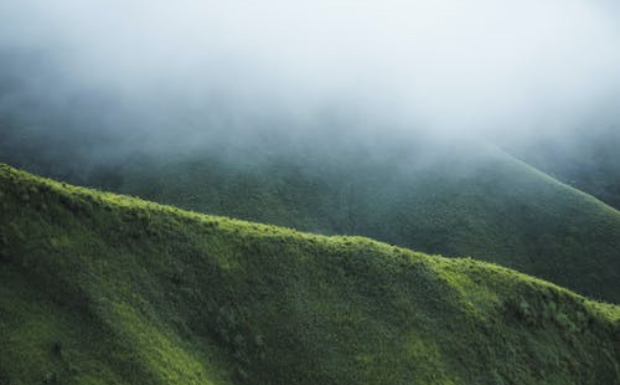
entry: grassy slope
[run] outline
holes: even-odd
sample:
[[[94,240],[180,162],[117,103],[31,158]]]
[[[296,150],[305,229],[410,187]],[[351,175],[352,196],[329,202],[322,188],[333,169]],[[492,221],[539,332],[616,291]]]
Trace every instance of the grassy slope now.
[[[542,135],[537,135],[536,140],[529,140],[521,138],[516,138],[501,144],[509,152],[560,180],[600,199],[615,208],[620,210],[620,151],[620,130],[616,127],[599,127],[595,125],[582,130],[571,132]]]
[[[596,303],[548,283],[497,266],[466,259],[433,257],[361,238],[315,236],[281,228],[192,213],[131,198],[62,185],[0,165],[0,384],[415,384],[620,384],[620,307]]]
[[[454,144],[454,148],[447,147],[410,149],[406,146],[394,149],[375,146],[375,152],[330,150],[321,155],[300,151],[293,160],[277,156],[244,154],[228,160],[201,154],[193,159],[173,161],[129,164],[119,168],[123,177],[117,177],[115,188],[129,194],[198,211],[281,225],[318,233],[362,235],[429,253],[436,253],[448,256],[470,256],[507,266],[554,282],[590,296],[620,303],[620,213],[593,198],[557,181],[496,149],[473,142]],[[234,164],[234,159],[246,157],[248,164]],[[96,184],[106,178],[95,178],[90,182]]]

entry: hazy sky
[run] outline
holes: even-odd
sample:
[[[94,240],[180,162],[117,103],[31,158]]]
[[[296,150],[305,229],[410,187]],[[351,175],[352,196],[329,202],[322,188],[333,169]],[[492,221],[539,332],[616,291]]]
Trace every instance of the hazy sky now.
[[[206,115],[205,111],[220,108],[232,117],[241,116],[250,121],[258,117],[283,116],[304,120],[326,111],[337,111],[377,122],[382,127],[421,127],[449,133],[488,131],[496,132],[577,126],[594,120],[603,124],[618,122],[616,103],[620,100],[620,11],[612,2],[596,0],[433,0],[412,1],[380,0],[245,1],[175,0],[4,0],[0,2],[0,48],[4,52],[46,52],[63,74],[54,80],[56,86],[107,93],[128,109],[158,116],[173,126],[175,121],[199,121]],[[49,96],[50,89],[40,91]]]

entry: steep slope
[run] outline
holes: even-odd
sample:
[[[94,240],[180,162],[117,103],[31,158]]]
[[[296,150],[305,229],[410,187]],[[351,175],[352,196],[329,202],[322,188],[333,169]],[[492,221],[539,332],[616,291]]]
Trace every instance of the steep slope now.
[[[291,230],[192,213],[131,198],[67,186],[0,165],[0,384],[14,384],[473,384],[620,384],[620,307],[593,302],[554,285],[497,266],[471,260],[432,257],[358,237],[326,237],[299,233]]]
[[[554,282],[590,296],[620,303],[620,213],[591,197],[557,181],[491,146],[469,140],[445,145],[375,144],[368,147],[331,147],[321,151],[316,150],[298,151],[295,156],[247,151],[227,157],[199,154],[189,159],[127,163],[113,172],[94,174],[89,183],[115,188],[125,193],[198,211],[281,225],[319,233],[361,235],[429,253],[437,253],[447,256],[469,256],[507,266]]]

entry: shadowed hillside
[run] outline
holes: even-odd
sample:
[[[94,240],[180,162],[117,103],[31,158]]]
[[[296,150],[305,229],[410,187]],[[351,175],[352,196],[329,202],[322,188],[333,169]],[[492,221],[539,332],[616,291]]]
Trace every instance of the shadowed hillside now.
[[[501,267],[467,259],[433,257],[357,237],[321,237],[275,227],[192,213],[131,198],[68,186],[0,166],[0,384],[502,384],[620,384],[620,308],[591,301],[553,285]]]
[[[615,302],[620,301],[620,213],[590,196],[561,183],[491,146],[472,141],[445,145],[405,143],[397,146],[392,143],[353,146],[329,147],[323,151],[315,149],[301,149],[293,156],[248,150],[227,156],[203,154],[178,158],[134,161],[92,174],[87,183],[193,210],[292,227],[299,230],[331,234],[362,235],[429,253],[436,253],[448,256],[469,256],[511,267],[574,289],[581,293]]]
[[[613,126],[604,128],[594,125],[585,130],[577,131],[569,135],[540,135],[536,141],[516,140],[511,143],[503,143],[509,152],[513,153],[521,159],[550,174],[562,181],[594,196],[615,208],[620,210],[620,144],[620,131],[617,126]]]

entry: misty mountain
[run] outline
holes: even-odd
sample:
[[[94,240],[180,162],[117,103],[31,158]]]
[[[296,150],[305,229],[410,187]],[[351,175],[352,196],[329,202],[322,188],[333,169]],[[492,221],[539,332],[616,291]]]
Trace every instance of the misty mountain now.
[[[315,1],[109,0],[0,0],[0,385],[63,384],[598,384],[620,384],[619,307],[595,301],[620,302],[620,7],[610,0],[433,1],[369,0]]]

